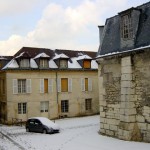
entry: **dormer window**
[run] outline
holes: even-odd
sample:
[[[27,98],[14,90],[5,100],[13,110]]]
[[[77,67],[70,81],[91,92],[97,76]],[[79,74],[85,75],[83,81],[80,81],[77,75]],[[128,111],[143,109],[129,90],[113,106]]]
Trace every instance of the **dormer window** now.
[[[30,60],[26,58],[22,58],[20,61],[20,67],[23,68],[29,68],[30,64]]]
[[[133,33],[132,22],[131,13],[127,14],[126,14],[121,17],[121,37],[124,39],[131,39],[133,37]]]
[[[84,60],[83,63],[83,68],[88,69],[92,68],[91,67],[91,60]]]
[[[48,63],[48,59],[41,58],[40,61],[40,68],[48,68],[49,67]]]
[[[68,60],[66,59],[60,59],[60,68],[68,68]]]

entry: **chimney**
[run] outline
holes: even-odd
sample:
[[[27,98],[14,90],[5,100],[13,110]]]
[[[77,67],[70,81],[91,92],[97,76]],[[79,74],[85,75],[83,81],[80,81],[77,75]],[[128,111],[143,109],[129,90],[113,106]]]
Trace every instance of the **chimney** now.
[[[102,44],[103,36],[103,34],[104,26],[98,26],[99,30],[99,40],[100,46]]]

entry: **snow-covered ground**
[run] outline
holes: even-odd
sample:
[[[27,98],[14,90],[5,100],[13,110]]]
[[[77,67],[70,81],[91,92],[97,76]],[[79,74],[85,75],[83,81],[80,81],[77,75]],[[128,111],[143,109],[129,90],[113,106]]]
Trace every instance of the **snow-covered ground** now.
[[[15,150],[68,150],[134,150],[132,149],[141,150],[150,150],[150,143],[130,142],[124,141],[105,136],[99,135],[98,130],[99,132],[99,115],[95,115],[97,116],[82,117],[76,118],[71,118],[56,120],[56,122],[61,128],[61,132],[56,134],[46,134],[36,133],[26,132],[24,127],[12,126],[11,127],[5,126],[0,126],[0,150],[10,150],[8,149]],[[4,136],[6,135],[7,137]]]

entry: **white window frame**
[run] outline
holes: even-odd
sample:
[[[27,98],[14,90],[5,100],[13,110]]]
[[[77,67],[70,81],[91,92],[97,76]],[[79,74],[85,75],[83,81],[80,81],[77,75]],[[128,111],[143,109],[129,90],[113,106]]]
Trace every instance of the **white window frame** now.
[[[69,100],[61,100],[61,112],[64,113],[68,113],[69,111]]]
[[[40,68],[48,68],[49,66],[49,64],[48,61],[49,63],[48,59],[45,59],[41,58],[40,61]]]
[[[27,103],[25,102],[21,103],[18,103],[18,114],[26,114],[27,112]]]
[[[31,79],[19,79],[13,79],[13,94],[20,94],[31,93],[32,92],[31,83]],[[24,82],[21,82],[21,80],[23,81],[24,80],[25,81],[25,87],[22,86],[24,86],[23,83]],[[20,89],[21,88],[19,92],[19,81],[20,82],[22,83],[20,83],[20,87],[21,85]]]
[[[87,78],[81,78],[81,91],[85,91],[85,79]],[[92,91],[92,79],[90,78],[88,78],[88,91]]]
[[[49,93],[53,92],[53,80],[54,79],[50,78],[48,80],[48,93]],[[40,79],[40,93],[44,93],[44,79]],[[46,79],[46,78],[45,77],[45,79]]]
[[[42,113],[50,111],[49,110],[49,101],[42,101],[40,104],[40,112]]]
[[[20,61],[20,67],[23,68],[29,68],[30,66],[30,60],[26,58],[22,59]]]
[[[68,60],[62,59],[60,59],[60,68],[68,68]]]
[[[68,91],[66,92],[72,92],[72,78],[65,78],[68,79]],[[61,79],[63,78],[58,78],[57,81],[57,88],[58,92],[62,92],[61,89]]]
[[[122,16],[121,21],[121,34],[123,35],[121,35],[123,39],[129,39],[133,38],[133,33],[132,20],[131,13],[127,14],[126,14]]]

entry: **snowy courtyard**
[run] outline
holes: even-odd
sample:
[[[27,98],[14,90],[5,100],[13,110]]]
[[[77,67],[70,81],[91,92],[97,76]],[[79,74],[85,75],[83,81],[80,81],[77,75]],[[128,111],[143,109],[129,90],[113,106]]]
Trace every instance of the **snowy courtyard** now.
[[[132,149],[141,150],[150,150],[150,143],[130,142],[124,141],[109,137],[103,136],[98,133],[99,131],[99,115],[95,116],[82,117],[76,118],[71,118],[61,119],[54,121],[60,126],[61,130],[60,133],[54,134],[45,134],[29,132],[26,132],[25,127],[13,126],[7,126],[1,125],[0,128],[0,150],[54,150],[134,150]]]

